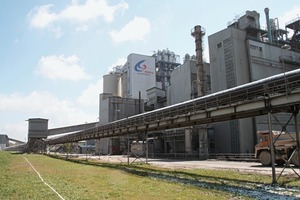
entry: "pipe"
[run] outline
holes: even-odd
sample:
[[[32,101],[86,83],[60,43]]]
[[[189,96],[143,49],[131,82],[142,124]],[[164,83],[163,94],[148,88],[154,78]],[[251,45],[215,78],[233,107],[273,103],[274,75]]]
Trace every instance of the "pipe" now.
[[[273,42],[272,39],[271,29],[269,15],[269,8],[265,8],[264,10],[266,17],[267,27],[268,31],[268,35],[269,43],[272,43]]]

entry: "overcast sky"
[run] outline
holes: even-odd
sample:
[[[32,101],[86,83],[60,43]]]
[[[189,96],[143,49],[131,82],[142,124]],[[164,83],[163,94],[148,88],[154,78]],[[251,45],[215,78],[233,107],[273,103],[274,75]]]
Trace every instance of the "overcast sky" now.
[[[266,27],[264,8],[269,6],[270,12],[270,18],[279,18],[280,27],[284,28],[286,22],[299,17],[300,11],[300,2],[296,0],[282,1],[253,0],[249,1],[233,0],[206,1],[200,0],[167,0],[163,1],[153,0],[123,0],[29,0],[2,0],[0,4],[0,123],[0,134],[6,134],[10,137],[21,140],[27,140],[28,125],[26,120],[30,118],[49,118],[49,128],[58,127],[88,122],[98,121],[99,95],[102,91],[102,76],[116,65],[124,64],[128,55],[134,53],[152,55],[154,51],[168,49],[179,55],[182,63],[185,53],[194,54],[194,40],[191,36],[191,29],[196,25],[200,25],[206,29],[206,34],[204,38],[204,54],[208,55],[207,37],[227,27],[227,23],[242,15],[248,10],[255,10],[260,13],[260,25]],[[205,60],[209,62],[207,55]]]

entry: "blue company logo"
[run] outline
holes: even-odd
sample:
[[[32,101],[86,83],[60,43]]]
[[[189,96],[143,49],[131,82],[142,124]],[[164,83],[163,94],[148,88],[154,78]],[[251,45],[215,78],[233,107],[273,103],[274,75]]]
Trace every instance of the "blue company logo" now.
[[[144,65],[140,65],[146,60],[142,60],[140,61],[136,64],[134,68],[136,72],[137,71],[138,72],[142,72],[146,70],[147,69],[147,65],[143,64]]]

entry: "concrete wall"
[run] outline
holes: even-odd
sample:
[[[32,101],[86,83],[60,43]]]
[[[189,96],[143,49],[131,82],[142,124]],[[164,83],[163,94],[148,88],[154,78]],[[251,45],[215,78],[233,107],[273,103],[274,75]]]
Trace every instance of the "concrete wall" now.
[[[253,81],[268,77],[270,76],[299,68],[300,64],[300,53],[286,50],[280,48],[269,44],[270,43],[265,43],[258,41],[251,40],[247,40],[247,47],[249,56],[249,60],[251,73],[251,81]],[[283,60],[284,57],[284,62]]]
[[[109,122],[109,97],[113,95],[110,93],[103,93],[99,95],[99,124],[101,125],[105,124]]]
[[[185,62],[180,66],[174,69],[171,74],[171,84],[168,88],[167,96],[167,105],[171,105],[189,100],[197,97],[197,86],[196,82],[197,76],[196,61],[194,60],[185,60]],[[205,76],[206,92],[209,93],[211,88],[210,71],[210,66],[208,63],[204,63],[205,71]]]
[[[138,114],[144,111],[144,102],[143,100],[139,101],[139,99],[124,98],[113,96],[111,95],[113,94],[105,93],[101,94],[100,95],[100,114],[99,112],[100,119],[99,124],[101,125],[117,120],[121,119]],[[117,151],[120,151],[120,146],[119,144],[118,150],[117,147],[116,142],[118,141],[120,142],[119,138],[103,138],[101,139],[96,141],[96,153],[104,154],[115,153],[115,152],[117,148]]]
[[[181,102],[192,99],[192,80],[193,80],[192,75],[193,73],[196,77],[196,62],[192,60],[188,60],[182,65],[181,66],[174,69],[171,74],[171,84],[168,88],[170,96],[167,99],[168,105],[172,105]]]
[[[147,94],[146,90],[156,86],[155,62],[155,58],[151,56],[142,55],[138,54],[131,54],[127,57],[127,61],[123,68],[124,72],[127,72],[127,94],[126,98],[139,98],[139,91],[141,95],[142,100],[143,99],[147,99]]]
[[[107,93],[105,94],[100,94],[100,124],[105,124],[113,121],[131,116],[139,113],[144,111],[143,108],[144,101],[142,99],[139,103],[139,99],[122,98],[120,97],[110,96],[112,95]]]

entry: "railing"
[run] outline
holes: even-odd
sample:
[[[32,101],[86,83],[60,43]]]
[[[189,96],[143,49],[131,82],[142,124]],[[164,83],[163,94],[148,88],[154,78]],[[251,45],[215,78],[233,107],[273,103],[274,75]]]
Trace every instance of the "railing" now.
[[[199,158],[199,153],[156,153],[151,155],[154,157],[158,157],[169,158],[186,158],[184,159],[189,158]]]
[[[213,159],[224,160],[241,161],[257,161],[257,159],[255,159],[255,154],[251,153],[238,154],[230,153],[215,153],[213,154],[209,154],[209,158]]]
[[[206,156],[202,156],[197,152],[193,152],[195,153],[148,153],[149,157],[158,158],[167,158],[186,159],[195,159],[199,160],[213,159],[231,161],[250,161],[254,162],[259,161],[255,158],[255,154],[251,153],[235,153],[237,154],[231,153],[209,153],[208,157]]]
[[[273,97],[280,95],[285,95],[287,96],[295,90],[300,88],[300,69],[298,69],[293,71],[287,72],[264,79],[215,93],[177,104],[159,109],[140,114],[103,125],[83,131],[58,138],[48,140],[48,144],[54,144],[72,142],[91,139],[117,136],[136,133],[140,131],[145,132],[143,131],[161,130],[176,126],[170,123],[177,118],[180,117],[188,119],[190,116],[200,113],[210,114],[210,110],[214,110],[222,108],[228,108],[252,102],[261,101],[265,102],[266,110],[268,102]],[[181,126],[194,125],[195,121],[190,125],[188,120],[186,122],[181,124]],[[202,123],[207,123],[206,121],[202,121]],[[208,119],[211,116],[207,116]]]

